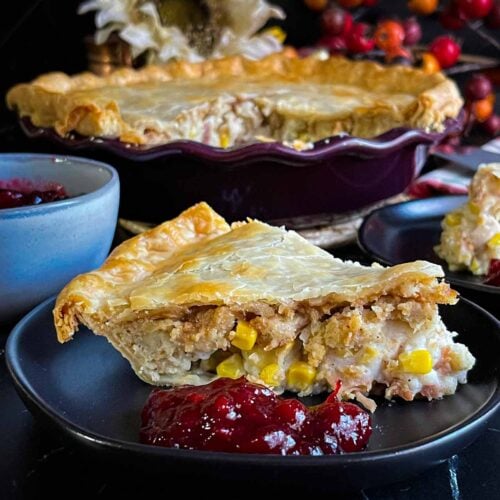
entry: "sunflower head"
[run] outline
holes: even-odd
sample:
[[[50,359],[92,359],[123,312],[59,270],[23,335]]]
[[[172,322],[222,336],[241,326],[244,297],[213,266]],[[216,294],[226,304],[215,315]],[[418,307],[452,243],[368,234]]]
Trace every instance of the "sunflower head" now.
[[[279,8],[268,5],[265,0],[90,0],[81,4],[78,12],[96,11],[96,43],[104,43],[113,32],[130,45],[134,57],[146,52],[150,62],[161,62],[173,59],[185,59],[191,61],[241,54],[254,59],[262,57],[282,49],[282,42],[270,33],[256,34],[270,18],[283,18],[284,14]]]

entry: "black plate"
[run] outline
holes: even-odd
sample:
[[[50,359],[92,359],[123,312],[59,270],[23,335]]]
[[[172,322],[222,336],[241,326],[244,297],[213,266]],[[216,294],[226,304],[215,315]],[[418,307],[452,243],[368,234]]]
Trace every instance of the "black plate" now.
[[[138,443],[139,413],[151,389],[137,378],[125,360],[101,337],[96,336],[83,329],[72,342],[65,345],[58,344],[52,322],[53,299],[37,307],[14,328],[7,342],[6,357],[9,370],[20,395],[34,414],[55,425],[59,430],[99,456],[122,463],[134,464],[142,470],[155,471],[165,480],[173,479],[175,474],[188,474],[194,470],[210,479],[225,480],[249,479],[249,470],[254,484],[266,481],[308,484],[323,484],[333,481],[336,490],[358,489],[404,479],[446,459],[472,442],[483,429],[500,402],[498,363],[500,356],[500,329],[498,321],[481,308],[466,300],[461,300],[457,306],[442,308],[443,317],[449,328],[460,331],[458,340],[467,344],[477,360],[468,384],[460,387],[455,395],[439,401],[391,402],[382,402],[373,417],[374,431],[367,451],[337,456],[311,457],[290,457],[218,453],[160,448]]]
[[[374,259],[384,264],[391,265],[417,260],[427,260],[441,265],[445,271],[446,277],[452,284],[463,287],[489,293],[500,294],[500,287],[484,284],[482,277],[465,272],[450,271],[446,262],[436,255],[433,248],[439,243],[441,231],[441,221],[446,214],[466,202],[467,196],[443,196],[400,203],[383,207],[372,212],[365,218],[358,232],[358,241],[363,250]]]

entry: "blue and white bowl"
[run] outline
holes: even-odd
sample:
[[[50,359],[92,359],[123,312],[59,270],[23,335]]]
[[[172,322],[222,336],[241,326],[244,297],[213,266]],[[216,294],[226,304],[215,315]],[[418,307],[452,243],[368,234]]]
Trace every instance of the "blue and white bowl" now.
[[[116,170],[109,165],[88,159],[65,156],[20,153],[16,154],[0,154],[0,180],[27,179],[36,185],[51,182],[62,184],[70,198],[66,200],[8,209],[0,209],[0,323],[14,320],[47,297],[57,292],[76,275],[97,268],[108,254],[113,238],[117,220],[119,201],[119,180]]]

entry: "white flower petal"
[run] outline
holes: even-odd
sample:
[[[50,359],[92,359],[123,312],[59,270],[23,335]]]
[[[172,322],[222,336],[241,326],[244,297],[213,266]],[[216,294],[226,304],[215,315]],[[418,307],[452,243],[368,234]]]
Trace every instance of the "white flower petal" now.
[[[131,21],[129,16],[127,12],[115,5],[113,8],[106,10],[101,11],[96,14],[95,19],[96,27],[101,28],[111,22],[114,22],[126,24]]]
[[[84,14],[91,11],[101,9],[99,8],[104,7],[104,2],[103,2],[99,0],[90,0],[85,2],[84,2],[78,7],[77,12],[79,14]]]
[[[142,23],[135,25],[130,25],[126,27],[120,31],[120,37],[134,48],[140,51],[139,53],[147,49],[151,48],[158,49],[158,45],[152,36],[148,29],[147,25]]]
[[[112,24],[108,26],[97,31],[96,32],[94,36],[95,43],[98,45],[105,43],[111,34],[112,32],[117,31],[120,29],[120,25],[114,24]]]
[[[147,2],[140,7],[138,10],[154,19],[159,24],[161,24],[161,22],[159,14],[157,8],[153,3],[149,2]]]
[[[271,6],[263,0],[226,0],[224,3],[219,0],[205,0],[211,10],[216,10],[224,9],[225,16],[229,21],[229,26],[234,32],[238,36],[249,38],[262,28],[269,19],[274,18],[284,18],[285,14],[280,8]]]

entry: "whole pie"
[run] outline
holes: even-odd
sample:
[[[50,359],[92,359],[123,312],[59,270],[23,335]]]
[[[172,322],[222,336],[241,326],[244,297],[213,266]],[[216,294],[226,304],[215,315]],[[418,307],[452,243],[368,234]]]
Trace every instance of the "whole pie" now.
[[[54,128],[62,137],[74,131],[84,136],[116,138],[129,144],[156,145],[179,140],[189,140],[224,148],[262,140],[279,141],[296,146],[310,144],[318,140],[341,134],[370,138],[397,127],[421,128],[430,131],[442,131],[446,118],[456,118],[463,103],[456,85],[441,73],[427,74],[420,70],[401,66],[384,67],[373,62],[353,61],[340,57],[323,60],[316,58],[294,58],[285,52],[257,61],[251,61],[238,56],[198,63],[177,62],[159,66],[148,66],[139,70],[121,68],[106,78],[84,73],[71,77],[63,73],[52,73],[41,76],[30,83],[17,85],[8,92],[6,103],[22,117],[28,117],[35,126]]]
[[[100,269],[77,277],[60,293],[53,311],[59,342],[69,341],[80,324],[88,326],[94,333],[105,336],[128,360],[138,376],[152,385],[205,384],[219,377],[237,378],[244,375],[252,381],[266,384],[278,392],[289,390],[305,395],[331,389],[341,383],[340,393],[345,397],[355,397],[369,407],[374,407],[367,397],[376,387],[384,388],[387,399],[397,395],[409,401],[418,395],[431,399],[454,393],[458,383],[463,383],[475,360],[465,345],[453,342],[454,333],[448,330],[439,315],[438,304],[456,303],[456,293],[438,279],[443,273],[439,266],[421,260],[388,268],[341,261],[293,232],[252,220],[230,226],[205,203],[192,207],[176,218],[135,237],[116,248]]]

